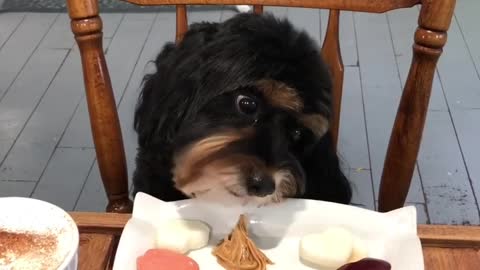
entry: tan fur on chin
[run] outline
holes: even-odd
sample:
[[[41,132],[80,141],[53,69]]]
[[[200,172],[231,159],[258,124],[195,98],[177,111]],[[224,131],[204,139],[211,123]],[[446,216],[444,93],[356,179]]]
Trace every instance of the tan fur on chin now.
[[[295,179],[291,173],[287,170],[281,170],[267,167],[264,162],[253,156],[246,155],[233,152],[228,148],[235,142],[247,138],[254,132],[250,129],[244,129],[224,132],[212,135],[201,140],[189,146],[175,156],[174,163],[173,176],[176,188],[188,196],[198,198],[210,198],[213,200],[224,202],[231,201],[232,197],[237,199],[237,203],[253,203],[260,206],[283,201],[285,197],[290,197],[296,194],[297,188]],[[249,196],[246,189],[245,176],[258,171],[270,174],[275,182],[276,189],[274,193],[263,197]]]
[[[217,179],[217,181],[210,181],[210,183],[217,182],[219,185],[211,186],[209,190],[196,196],[195,199],[220,202],[225,205],[243,205],[252,204],[258,207],[263,207],[269,205],[283,202],[286,198],[294,196],[296,192],[296,184],[293,176],[288,170],[279,170],[274,173],[273,177],[276,184],[276,189],[273,194],[261,197],[252,196],[248,195],[244,185],[241,184],[239,179],[228,181],[221,181]],[[238,195],[238,196],[233,195],[232,192]],[[197,184],[196,189],[200,188]]]
[[[176,183],[176,187],[188,196],[191,196],[192,193],[199,193],[206,192],[210,190],[221,188],[227,185],[238,182],[239,175],[238,170],[234,167],[228,168],[223,168],[222,170],[218,170],[214,167],[210,168],[208,165],[207,167],[203,168],[203,173],[196,178],[192,180],[187,182],[181,186]],[[179,182],[176,179],[173,180],[177,183]]]
[[[239,173],[237,169],[232,169],[237,159],[242,158],[238,156],[229,156],[226,150],[231,144],[239,140],[246,138],[251,135],[253,131],[249,129],[228,131],[207,137],[189,146],[174,157],[174,167],[172,172],[174,176],[174,180],[177,188],[182,189],[186,186],[203,179],[204,181],[206,176],[233,174]]]

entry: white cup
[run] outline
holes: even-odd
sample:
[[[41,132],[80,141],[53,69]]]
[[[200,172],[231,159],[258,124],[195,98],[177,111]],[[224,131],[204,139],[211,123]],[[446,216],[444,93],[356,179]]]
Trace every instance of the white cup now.
[[[0,199],[0,230],[5,231],[19,233],[30,233],[43,235],[47,234],[56,236],[56,244],[49,259],[53,270],[77,270],[78,264],[79,232],[76,224],[68,213],[53,204],[43,201],[35,199],[19,197],[4,197]],[[2,261],[0,257],[0,269],[10,269],[9,265],[2,265]],[[28,268],[25,264],[21,268]],[[28,262],[27,258],[22,262]]]

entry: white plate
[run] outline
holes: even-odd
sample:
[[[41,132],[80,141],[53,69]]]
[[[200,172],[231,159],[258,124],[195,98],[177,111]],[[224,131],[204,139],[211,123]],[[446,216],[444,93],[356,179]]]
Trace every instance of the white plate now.
[[[312,200],[290,199],[283,203],[271,205],[259,208],[246,206],[240,207],[229,207],[196,200],[186,200],[167,203],[143,193],[137,193],[132,217],[126,225],[121,237],[114,263],[113,270],[136,270],[136,258],[142,255],[149,249],[155,247],[155,226],[168,219],[180,218],[197,219],[208,223],[212,230],[211,244],[206,248],[188,253],[197,262],[202,270],[224,270],[216,261],[215,257],[211,253],[211,247],[230,233],[237,222],[240,214],[245,213],[250,220],[249,231],[252,238],[257,245],[275,264],[268,266],[268,270],[285,269],[313,269],[301,263],[298,256],[299,241],[302,236],[309,233],[320,232],[329,225],[342,226],[350,230],[367,243],[369,250],[368,256],[388,261],[392,266],[392,270],[423,270],[423,256],[420,242],[416,232],[416,209],[412,206],[406,207],[387,213],[380,213],[352,206]]]

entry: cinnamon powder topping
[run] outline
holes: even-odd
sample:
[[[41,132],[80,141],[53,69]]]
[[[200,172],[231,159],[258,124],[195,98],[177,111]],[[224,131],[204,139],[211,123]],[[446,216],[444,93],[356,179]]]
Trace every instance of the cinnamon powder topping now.
[[[0,229],[0,268],[7,266],[10,269],[32,269],[45,270],[56,269],[59,265],[59,261],[54,258],[58,243],[56,235],[52,234],[42,234],[27,232],[17,232]]]
[[[262,251],[257,248],[252,240],[248,236],[246,221],[246,216],[241,215],[237,224],[232,233],[223,240],[214,248],[212,252],[217,258],[218,263],[228,270],[266,270],[267,264],[274,264]]]

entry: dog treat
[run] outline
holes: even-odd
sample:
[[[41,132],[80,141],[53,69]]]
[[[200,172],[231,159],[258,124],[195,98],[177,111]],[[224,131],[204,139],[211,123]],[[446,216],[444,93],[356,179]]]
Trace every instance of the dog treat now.
[[[137,270],[196,270],[200,269],[198,264],[194,260],[187,256],[177,252],[166,249],[149,249],[144,255],[137,258]]]
[[[337,269],[338,270],[390,270],[392,266],[388,262],[378,259],[369,258],[365,258],[356,262],[347,264]]]
[[[327,228],[323,233],[310,234],[303,237],[300,242],[300,251],[299,253],[300,257],[305,263],[310,264],[316,267],[325,268],[337,268],[348,262],[351,257],[353,248],[353,236],[349,231],[342,228],[333,227],[331,228]]]
[[[187,252],[205,247],[208,243],[210,235],[210,229],[208,225],[198,220],[192,220],[174,219],[161,224],[157,227],[156,246],[158,248],[163,248],[183,253],[187,253]]]
[[[265,270],[267,265],[268,264],[274,264],[264,253],[257,248],[252,240],[248,236],[246,216],[241,215],[237,224],[232,233],[223,239],[212,251],[213,255],[217,257],[217,262],[227,270]]]

